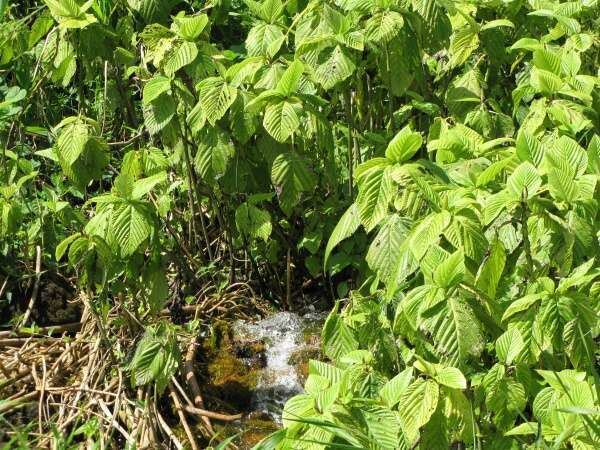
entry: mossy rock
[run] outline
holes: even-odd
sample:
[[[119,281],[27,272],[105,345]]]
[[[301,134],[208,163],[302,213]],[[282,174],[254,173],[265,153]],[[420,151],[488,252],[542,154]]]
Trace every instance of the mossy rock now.
[[[288,360],[288,364],[294,366],[301,382],[304,383],[308,375],[308,364],[311,359],[322,359],[322,353],[319,347],[311,346],[313,347],[302,348],[293,353]]]

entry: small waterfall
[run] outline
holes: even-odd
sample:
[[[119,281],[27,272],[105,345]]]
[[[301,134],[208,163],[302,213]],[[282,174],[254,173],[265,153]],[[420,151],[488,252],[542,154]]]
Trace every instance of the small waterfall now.
[[[281,412],[286,401],[291,397],[303,391],[302,385],[295,367],[290,364],[290,358],[294,353],[306,346],[303,333],[306,327],[305,320],[299,315],[289,312],[280,312],[254,323],[239,321],[234,324],[233,331],[236,340],[262,340],[265,345],[265,368],[261,371],[256,388],[253,394],[253,410],[267,414],[277,422],[281,422]]]

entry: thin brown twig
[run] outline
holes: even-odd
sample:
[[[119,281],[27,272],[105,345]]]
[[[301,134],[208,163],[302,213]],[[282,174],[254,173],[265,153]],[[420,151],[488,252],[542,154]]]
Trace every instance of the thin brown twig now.
[[[25,325],[29,319],[36,301],[39,289],[39,284],[41,276],[41,261],[42,253],[41,248],[38,244],[36,247],[35,280],[34,285],[30,300],[26,311],[21,322],[21,326]]]
[[[178,415],[191,446],[193,450],[199,450],[199,448],[185,416],[183,408],[180,400],[174,387],[172,382],[169,387],[171,397]]]

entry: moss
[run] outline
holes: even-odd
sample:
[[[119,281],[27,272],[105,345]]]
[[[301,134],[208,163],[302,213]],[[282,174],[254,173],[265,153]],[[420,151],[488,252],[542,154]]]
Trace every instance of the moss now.
[[[303,348],[293,353],[290,357],[288,361],[289,364],[295,367],[296,370],[301,382],[304,383],[308,375],[308,364],[309,360],[314,359],[318,359],[322,357],[321,353],[320,348],[312,346],[314,347]]]
[[[224,438],[234,435],[240,436],[235,441],[238,450],[250,450],[259,442],[264,438],[278,429],[278,425],[269,418],[261,415],[260,417],[250,417],[245,419],[241,422],[234,423],[220,424],[215,422],[215,431]]]
[[[229,345],[231,339],[230,336],[230,331],[228,323],[224,321],[217,321],[211,324],[210,330],[210,334],[209,338],[205,342],[206,350],[213,351],[217,351],[224,346]]]
[[[256,386],[258,381],[259,370],[248,367],[244,362],[237,358],[230,349],[223,349],[208,363],[208,372],[210,385],[209,387],[213,395],[223,401],[229,404],[236,409],[246,410],[250,405],[253,390]]]
[[[210,395],[229,406],[235,411],[247,411],[251,404],[253,390],[256,388],[260,373],[265,363],[264,353],[265,347],[263,341],[242,342],[236,342],[226,322],[216,322],[212,327],[210,339],[205,342],[204,351],[208,363],[206,368],[207,390]]]
[[[244,431],[241,438],[240,447],[241,450],[249,450],[264,438],[279,428],[272,420],[264,418],[258,418],[254,419],[248,419],[243,424]]]

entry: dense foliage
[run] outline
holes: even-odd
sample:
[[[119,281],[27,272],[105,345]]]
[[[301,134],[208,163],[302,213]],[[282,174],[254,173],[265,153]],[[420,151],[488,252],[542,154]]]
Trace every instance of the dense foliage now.
[[[311,361],[304,393],[289,400],[284,411],[284,428],[260,444],[259,448],[470,449],[547,448],[597,449],[600,445],[600,383],[598,365],[600,295],[598,178],[600,174],[599,4],[596,0],[564,2],[539,0],[449,2],[445,0],[234,1],[70,0],[23,1],[11,6],[0,0],[0,135],[1,158],[0,273],[14,280],[20,279],[18,261],[29,267],[39,245],[52,269],[73,274],[100,321],[116,305],[133,312],[147,328],[133,355],[117,348],[119,362],[128,365],[132,386],[155,383],[161,391],[178,367],[177,328],[159,315],[177,278],[184,295],[205,282],[225,286],[239,279],[254,282],[262,295],[293,309],[292,284],[324,276],[339,300],[323,328],[323,350],[329,361]],[[18,282],[7,291],[18,297]]]

